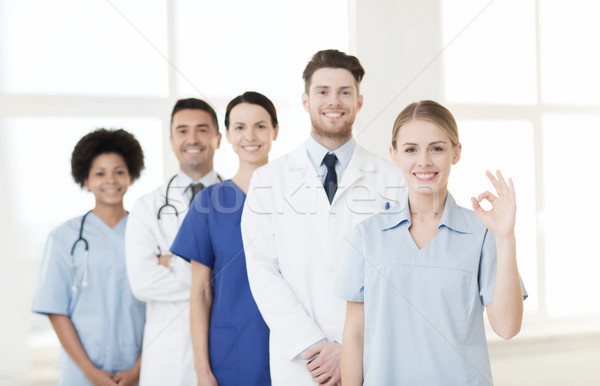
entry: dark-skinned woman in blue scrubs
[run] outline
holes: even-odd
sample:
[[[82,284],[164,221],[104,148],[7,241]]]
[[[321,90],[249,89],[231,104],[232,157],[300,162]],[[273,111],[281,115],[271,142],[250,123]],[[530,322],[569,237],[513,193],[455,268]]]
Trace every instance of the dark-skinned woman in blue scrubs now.
[[[195,366],[199,385],[270,385],[269,364],[269,331],[252,296],[248,281],[240,225],[245,198],[254,170],[268,163],[268,157],[272,142],[278,135],[278,125],[275,107],[267,97],[255,92],[247,92],[232,100],[227,107],[225,116],[226,136],[239,158],[239,169],[233,178],[211,186],[203,190],[195,198],[171,248],[172,253],[192,262],[192,276],[190,320]]]

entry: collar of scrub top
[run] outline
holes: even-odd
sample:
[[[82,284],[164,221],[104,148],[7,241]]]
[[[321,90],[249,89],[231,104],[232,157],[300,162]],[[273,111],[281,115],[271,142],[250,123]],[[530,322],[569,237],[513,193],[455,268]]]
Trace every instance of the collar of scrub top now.
[[[86,238],[83,237],[83,233],[85,221],[91,210],[82,216],[80,225],[78,238],[72,246],[70,254],[71,258],[72,289],[75,292],[80,289],[88,285],[87,280],[88,273],[89,251],[89,244]],[[75,266],[75,261],[74,254],[76,246],[81,242],[84,247],[84,271],[82,281],[80,285],[77,285],[76,279]]]
[[[351,138],[345,143],[336,149],[332,151],[327,148],[315,140],[311,134],[306,142],[306,146],[309,157],[322,182],[324,181],[327,169],[323,162],[323,160],[326,154],[331,153],[336,155],[338,161],[336,164],[336,171],[338,183],[342,181],[342,176],[352,158],[356,145],[354,138]]]
[[[438,231],[441,227],[445,227],[461,233],[473,233],[472,227],[467,224],[457,204],[452,195],[448,191],[443,213],[438,226]],[[379,214],[383,219],[381,229],[385,230],[394,228],[407,221],[410,227],[411,222],[409,205],[407,196],[404,203]]]

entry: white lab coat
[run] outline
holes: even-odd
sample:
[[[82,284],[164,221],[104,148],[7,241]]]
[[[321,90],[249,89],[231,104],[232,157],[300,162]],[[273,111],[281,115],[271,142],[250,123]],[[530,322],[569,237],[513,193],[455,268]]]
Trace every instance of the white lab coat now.
[[[169,191],[169,203],[177,208],[178,216],[170,206],[162,209],[160,223],[157,217],[158,210],[165,204],[165,195],[167,183],[137,200],[129,216],[125,238],[127,271],[133,294],[138,299],[147,302],[140,380],[140,386],[155,385],[195,385],[196,381],[189,325],[189,308],[191,273],[190,264],[182,259],[177,259],[174,272],[158,263],[158,254],[170,254],[169,249],[187,212],[191,195],[185,188],[192,182],[189,177],[180,172],[172,182]],[[218,182],[217,173],[211,172],[200,179],[206,186]]]
[[[322,180],[318,176],[303,144],[295,151],[255,171],[250,185],[242,218],[242,231],[250,286],[257,304],[270,330],[270,365],[273,385],[314,385],[303,360],[298,359],[299,353],[323,338],[341,343],[345,316],[345,301],[332,297],[339,270],[345,257],[354,225],[372,215],[385,209],[387,202],[391,206],[398,205],[406,193],[405,183],[400,170],[387,161],[357,146],[343,176],[331,206],[323,189]]]

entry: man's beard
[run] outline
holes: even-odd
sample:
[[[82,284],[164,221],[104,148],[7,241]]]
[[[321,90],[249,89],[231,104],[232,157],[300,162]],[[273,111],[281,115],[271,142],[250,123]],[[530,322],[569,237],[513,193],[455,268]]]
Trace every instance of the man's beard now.
[[[334,130],[327,127],[319,115],[319,118],[315,119],[311,116],[311,122],[314,132],[317,136],[334,139],[342,139],[351,137],[354,119],[344,121],[342,125],[338,128]]]

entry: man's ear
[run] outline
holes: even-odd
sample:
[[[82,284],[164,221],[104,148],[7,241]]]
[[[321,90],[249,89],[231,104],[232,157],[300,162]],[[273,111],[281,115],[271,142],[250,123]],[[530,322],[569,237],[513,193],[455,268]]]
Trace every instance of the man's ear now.
[[[302,104],[304,108],[308,113],[309,111],[309,99],[307,94],[305,93],[303,93],[302,96]]]

